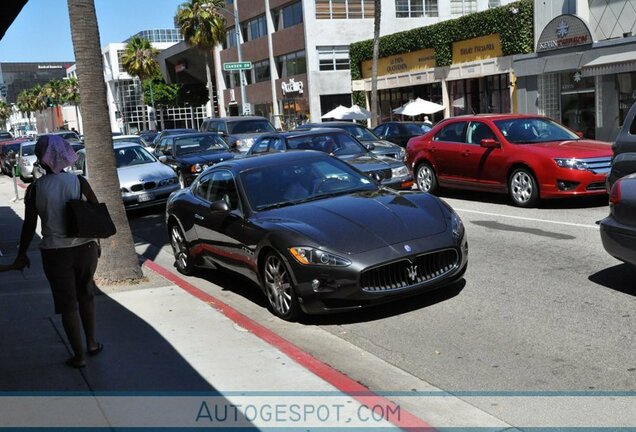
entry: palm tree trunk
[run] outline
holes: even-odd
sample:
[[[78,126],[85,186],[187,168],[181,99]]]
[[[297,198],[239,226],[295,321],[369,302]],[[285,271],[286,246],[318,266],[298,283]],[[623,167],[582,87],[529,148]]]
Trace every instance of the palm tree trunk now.
[[[97,278],[109,282],[119,282],[132,279],[138,279],[143,276],[135,250],[131,232],[123,205],[115,163],[106,95],[106,86],[104,80],[101,47],[95,10],[94,0],[68,0],[71,32],[75,55],[80,92],[82,96],[83,111],[89,126],[85,128],[87,161],[90,182],[98,198],[107,205],[117,229],[117,234],[102,242],[102,254],[97,271]]]
[[[375,0],[374,25],[373,57],[372,60],[372,79],[371,102],[371,127],[377,126],[378,122],[378,97],[377,84],[378,62],[379,53],[380,35],[381,13],[381,0]]]
[[[223,78],[223,72],[221,66],[221,61],[220,52],[222,47],[221,44],[217,44],[213,50],[216,86],[217,97],[217,101],[219,112],[219,117],[225,117],[226,113],[224,97],[223,91],[225,90],[225,86]]]
[[[213,90],[211,71],[209,63],[209,55],[207,51],[205,53],[205,59],[206,73],[208,92],[209,96],[210,110],[210,117],[215,117],[214,94],[214,88]]]

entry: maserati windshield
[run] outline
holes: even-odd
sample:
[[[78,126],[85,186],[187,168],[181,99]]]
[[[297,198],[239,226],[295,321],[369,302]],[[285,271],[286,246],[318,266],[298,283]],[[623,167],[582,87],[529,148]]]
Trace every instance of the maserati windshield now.
[[[336,195],[346,194],[361,191],[375,190],[377,186],[368,178],[351,169],[347,164],[335,159],[329,160],[293,161],[283,166],[267,166],[249,170],[241,173],[241,180],[251,208],[261,210],[306,202]]]

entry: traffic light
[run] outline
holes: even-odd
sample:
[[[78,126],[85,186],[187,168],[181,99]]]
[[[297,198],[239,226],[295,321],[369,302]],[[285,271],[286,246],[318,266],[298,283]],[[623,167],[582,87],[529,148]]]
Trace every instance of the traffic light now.
[[[51,97],[47,97],[47,107],[52,107],[54,106],[53,99]]]

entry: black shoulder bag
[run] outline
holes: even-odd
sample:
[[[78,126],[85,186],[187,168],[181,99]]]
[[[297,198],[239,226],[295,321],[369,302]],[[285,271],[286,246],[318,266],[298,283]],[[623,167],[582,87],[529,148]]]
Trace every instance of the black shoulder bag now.
[[[109,212],[105,203],[99,203],[95,204],[81,199],[82,195],[82,182],[78,175],[78,180],[80,183],[80,195],[79,199],[73,199],[68,201],[66,205],[67,213],[67,237],[88,238],[96,238],[101,239],[110,237],[116,233],[116,228],[110,216]]]

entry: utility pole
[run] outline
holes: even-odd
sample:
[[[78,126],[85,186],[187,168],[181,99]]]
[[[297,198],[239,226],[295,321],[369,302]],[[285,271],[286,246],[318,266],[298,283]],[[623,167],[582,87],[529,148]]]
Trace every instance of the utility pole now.
[[[242,40],[238,12],[238,5],[237,7],[238,0],[233,0],[233,16],[235,25],[235,29],[237,44],[237,52],[238,62],[241,63],[242,61],[242,53],[241,44]],[[241,114],[244,114],[244,108],[248,102],[247,99],[245,86],[246,86],[244,71],[242,68],[239,72],[240,83],[241,97]]]

